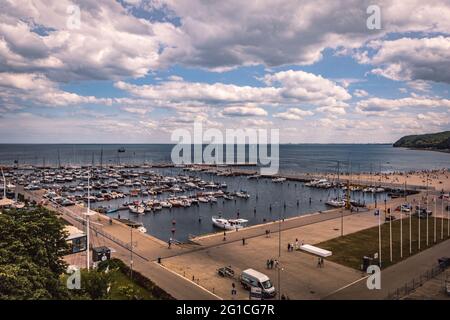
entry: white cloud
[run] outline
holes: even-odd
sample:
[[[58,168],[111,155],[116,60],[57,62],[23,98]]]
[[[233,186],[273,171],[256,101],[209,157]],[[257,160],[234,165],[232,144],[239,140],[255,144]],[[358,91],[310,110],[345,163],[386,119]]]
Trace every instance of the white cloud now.
[[[242,107],[236,106],[238,107],[226,107],[221,113],[225,116],[229,116],[233,117],[238,116],[265,116],[268,114],[267,111],[261,108],[257,107],[241,106]]]
[[[115,83],[116,88],[127,91],[135,97],[149,100],[155,103],[168,106],[174,103],[189,102],[215,105],[230,105],[234,107],[236,103],[274,105],[284,104],[289,105],[301,103],[310,104],[314,106],[338,106],[343,107],[347,106],[346,100],[351,98],[347,90],[330,80],[314,74],[301,71],[289,70],[265,75],[262,79],[266,85],[265,87],[240,86],[232,84],[215,83],[211,84],[207,83],[179,81],[170,81],[149,85],[136,85],[121,81]]]
[[[358,89],[354,90],[353,94],[357,97],[362,98],[360,97],[365,97],[369,95],[368,92],[362,89]]]
[[[450,28],[450,8],[445,1],[431,0],[425,4],[419,0],[403,1],[381,0],[376,2],[382,9],[383,30],[367,30],[366,25],[366,8],[373,2],[366,0],[342,0],[338,1],[314,0],[298,2],[287,0],[248,2],[233,0],[222,2],[215,2],[214,6],[201,0],[183,1],[169,0],[165,2],[175,16],[179,16],[181,25],[178,31],[184,35],[185,41],[181,44],[167,50],[160,57],[166,61],[175,61],[188,65],[221,71],[244,65],[263,64],[269,67],[290,64],[307,65],[321,60],[323,49],[330,48],[345,52],[342,48],[358,48],[368,40],[376,38],[392,32],[412,31],[419,32],[448,32]]]
[[[64,106],[82,104],[103,104],[108,105],[112,104],[113,99],[105,98],[97,98],[93,96],[82,96],[77,94],[64,91],[59,89],[56,84],[48,80],[44,75],[38,74],[12,73],[0,72],[0,100],[2,102],[15,103],[19,105],[27,104],[49,106]]]
[[[263,127],[269,127],[273,126],[273,123],[271,121],[260,119],[245,119],[240,122],[240,123],[242,126],[249,127],[256,127],[254,128]]]
[[[450,108],[450,99],[444,99],[429,97],[418,96],[414,95],[409,97],[398,99],[394,99],[372,98],[365,100],[359,101],[356,105],[356,109],[358,112],[370,114],[384,114],[385,112],[392,111],[400,110],[408,108],[436,108],[440,107],[445,108]]]
[[[298,108],[291,108],[287,110],[287,111],[279,113],[273,115],[273,117],[278,118],[280,118],[284,120],[301,120],[306,116],[310,116],[314,114],[313,112],[307,110],[303,110]]]
[[[439,36],[431,38],[403,38],[395,40],[375,41],[372,43],[372,47],[376,48],[376,53],[371,57],[367,57],[363,60],[359,62],[368,63],[378,66],[371,72],[393,80],[412,81],[412,85],[419,83],[413,80],[420,80],[450,83],[450,37]]]
[[[70,17],[66,10],[73,2],[66,0],[55,1],[27,0],[3,1],[0,16],[0,70],[12,72],[43,72],[49,79],[63,81],[78,79],[117,79],[125,77],[142,77],[152,69],[160,67],[159,59],[161,46],[165,46],[165,41],[176,35],[175,27],[169,23],[151,22],[133,17],[119,2],[105,0],[85,1],[78,3],[81,12],[80,29],[68,29],[66,25]]]
[[[429,92],[430,91],[432,87],[429,81],[419,80],[414,80],[416,81],[411,81],[407,82],[407,85],[411,88],[417,91],[425,92]]]

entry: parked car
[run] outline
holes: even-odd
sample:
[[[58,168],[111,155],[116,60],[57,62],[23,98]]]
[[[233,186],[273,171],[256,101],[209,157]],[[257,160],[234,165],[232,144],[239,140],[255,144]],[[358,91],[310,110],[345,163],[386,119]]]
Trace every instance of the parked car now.
[[[423,219],[424,219],[432,215],[432,211],[424,208],[416,208],[416,210],[415,214],[418,218]]]

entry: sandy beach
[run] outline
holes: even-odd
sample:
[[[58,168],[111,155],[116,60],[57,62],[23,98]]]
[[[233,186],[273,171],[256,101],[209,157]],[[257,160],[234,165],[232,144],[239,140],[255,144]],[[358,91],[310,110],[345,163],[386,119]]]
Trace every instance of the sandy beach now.
[[[403,184],[427,187],[433,188],[437,191],[450,192],[450,171],[447,169],[440,169],[438,170],[415,171],[407,172],[377,173],[345,174],[340,174],[340,180],[350,180],[350,182],[357,184],[359,181],[370,182],[375,185],[380,184],[388,184],[392,183],[397,184]],[[325,177],[330,180],[337,180],[337,173],[329,173],[327,174],[322,174],[321,177]]]

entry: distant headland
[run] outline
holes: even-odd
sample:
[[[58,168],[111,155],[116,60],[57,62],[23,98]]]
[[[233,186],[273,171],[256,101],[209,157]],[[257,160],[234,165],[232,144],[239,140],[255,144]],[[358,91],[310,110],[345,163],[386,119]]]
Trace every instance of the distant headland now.
[[[400,139],[393,144],[394,147],[401,147],[417,149],[438,151],[445,152],[450,152],[450,131],[429,134],[413,135],[405,136]]]

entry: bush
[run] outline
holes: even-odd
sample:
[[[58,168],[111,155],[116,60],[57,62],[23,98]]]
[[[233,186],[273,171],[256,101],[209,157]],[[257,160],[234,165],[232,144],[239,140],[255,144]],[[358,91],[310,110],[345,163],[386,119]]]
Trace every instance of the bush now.
[[[137,271],[133,270],[132,279],[139,285],[143,287],[149,291],[155,298],[165,300],[175,300],[172,296],[157,286],[150,280]],[[122,260],[115,258],[109,260],[103,261],[98,265],[98,270],[105,270],[108,265],[110,269],[118,269],[126,275],[130,276],[131,270]]]

